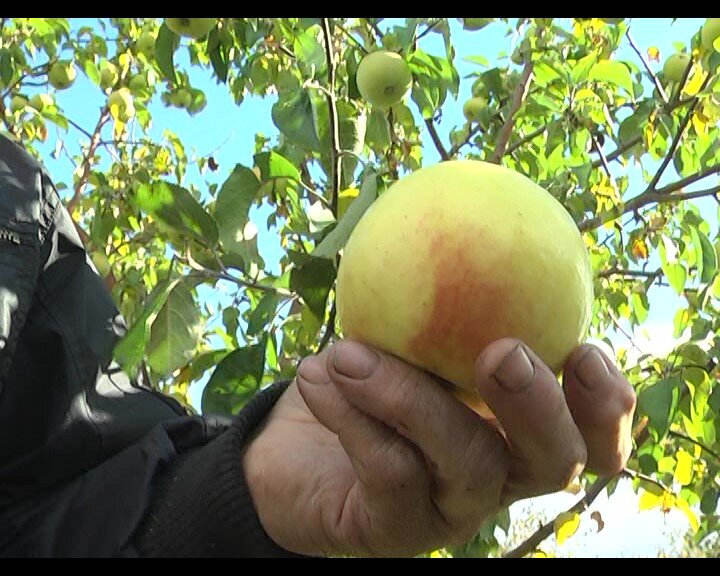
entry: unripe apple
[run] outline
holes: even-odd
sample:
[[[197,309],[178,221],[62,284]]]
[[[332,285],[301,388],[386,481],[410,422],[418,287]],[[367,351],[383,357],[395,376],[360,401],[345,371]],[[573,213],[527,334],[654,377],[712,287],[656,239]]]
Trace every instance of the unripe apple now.
[[[127,88],[121,88],[113,92],[108,97],[108,106],[113,117],[118,121],[125,123],[134,117],[135,113],[134,103],[132,95]]]
[[[392,52],[381,50],[368,54],[363,58],[358,67],[356,79],[358,89],[365,100],[374,105],[383,108],[388,108],[401,102],[409,91],[412,85],[412,76],[409,66],[399,54]]]
[[[147,77],[143,72],[132,77],[128,83],[128,88],[133,92],[141,92],[147,89],[148,87]]]
[[[713,49],[715,40],[720,34],[720,18],[708,18],[702,28],[701,33],[701,42],[703,47],[708,50]]]
[[[680,81],[691,60],[690,54],[684,53],[675,53],[668,57],[663,67],[663,73],[666,80],[674,82]]]
[[[204,37],[216,26],[217,18],[165,18],[165,23],[172,31],[178,35],[198,39]]]
[[[192,102],[192,93],[188,90],[184,88],[180,88],[174,92],[169,95],[170,102],[174,107],[181,108],[185,108],[189,107]]]
[[[481,113],[487,108],[487,101],[482,97],[473,97],[466,101],[463,107],[463,113],[467,121],[471,123],[479,121]]]
[[[143,32],[137,39],[135,44],[135,48],[138,54],[142,54],[148,57],[152,57],[154,53],[155,44],[156,40],[154,35],[149,32]]]
[[[344,248],[337,281],[337,309],[344,336],[392,353],[461,387],[464,400],[477,407],[481,403],[474,386],[474,363],[486,345],[502,337],[520,338],[557,374],[573,349],[583,341],[590,322],[593,279],[587,251],[577,227],[565,208],[550,194],[523,175],[492,163],[467,160],[449,161],[421,169],[395,182],[364,214]]]
[[[100,85],[103,90],[106,90],[114,87],[117,83],[119,79],[119,75],[117,67],[111,62],[105,60],[100,63]]]
[[[24,109],[28,104],[28,99],[21,95],[17,94],[12,97],[10,104],[10,108],[11,112],[18,112]]]
[[[51,67],[48,74],[48,79],[51,86],[58,90],[63,90],[70,87],[75,81],[77,74],[74,64],[71,61],[63,60],[54,63]]]

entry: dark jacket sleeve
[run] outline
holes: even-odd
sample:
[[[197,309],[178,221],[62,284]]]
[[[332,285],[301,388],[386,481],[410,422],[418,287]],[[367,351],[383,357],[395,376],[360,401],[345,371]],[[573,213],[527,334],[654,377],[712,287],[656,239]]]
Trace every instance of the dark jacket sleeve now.
[[[89,556],[285,554],[264,536],[243,480],[240,464],[243,444],[283,390],[279,385],[261,393],[233,420],[188,415],[177,403],[127,377],[112,359],[113,346],[124,331],[124,322],[92,265],[50,179],[40,164],[14,143],[0,135],[0,556]]]

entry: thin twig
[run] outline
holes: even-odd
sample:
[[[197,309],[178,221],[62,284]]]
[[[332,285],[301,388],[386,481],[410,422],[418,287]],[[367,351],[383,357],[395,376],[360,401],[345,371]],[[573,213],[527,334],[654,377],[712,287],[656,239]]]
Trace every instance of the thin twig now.
[[[432,140],[442,160],[446,161],[450,159],[450,156],[444,146],[437,132],[434,122],[433,118],[426,118],[425,123]]]
[[[667,435],[674,437],[684,440],[697,446],[707,453],[720,463],[720,454],[713,450],[703,443],[692,438],[684,433],[673,430],[669,430]]]
[[[621,473],[622,475],[632,479],[636,479],[653,485],[661,489],[665,492],[672,493],[672,491],[666,486],[652,477],[630,469],[628,468],[624,468]]]
[[[669,99],[661,83],[642,53],[635,43],[630,33],[630,29],[628,28],[626,35],[630,45],[635,52],[637,54],[659,93],[665,104],[668,104]]]
[[[522,105],[527,93],[532,78],[534,66],[532,60],[528,59],[523,70],[518,86],[516,87],[506,119],[500,130],[495,148],[488,158],[488,162],[499,164],[505,154],[507,146],[513,130],[516,114]]]
[[[614,267],[600,271],[597,275],[598,278],[607,278],[616,275],[620,276],[633,277],[654,278],[662,274],[662,269],[658,269],[653,271],[649,271],[625,269]]]
[[[367,54],[368,50],[355,38],[351,35],[351,33],[344,28],[341,23],[336,23],[335,25],[347,38],[349,40],[356,46],[365,54]]]
[[[472,138],[480,132],[482,128],[479,123],[472,128],[468,131],[468,134],[465,139],[456,145],[452,146],[448,152],[448,156],[453,159],[458,153],[462,147],[469,143]]]
[[[442,19],[437,19],[436,21],[426,27],[426,29],[418,35],[417,36],[415,40],[416,42],[418,41],[428,34],[440,23]]]
[[[330,204],[333,215],[337,217],[338,209],[338,198],[342,181],[342,160],[339,133],[339,123],[336,102],[335,86],[336,70],[336,64],[332,49],[332,26],[329,18],[322,18],[322,25],[325,38],[325,50],[328,69],[328,92],[326,96],[329,110],[329,129],[331,140],[331,177]]]
[[[535,130],[524,136],[509,146],[506,151],[506,154],[511,154],[521,147],[525,144],[533,140],[537,137],[543,134],[547,131],[548,124],[544,124]]]

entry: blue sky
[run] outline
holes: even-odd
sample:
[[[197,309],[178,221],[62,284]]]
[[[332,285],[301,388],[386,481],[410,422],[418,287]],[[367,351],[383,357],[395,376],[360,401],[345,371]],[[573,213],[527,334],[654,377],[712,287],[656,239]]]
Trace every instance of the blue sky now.
[[[189,69],[192,85],[203,89],[207,95],[208,107],[192,119],[184,111],[164,107],[157,96],[150,107],[153,115],[153,136],[159,139],[164,129],[171,129],[199,156],[205,156],[212,152],[220,167],[219,171],[201,176],[195,168],[188,171],[188,180],[203,188],[204,182],[221,183],[236,163],[251,164],[256,132],[272,137],[278,136],[269,114],[275,97],[249,97],[239,106],[235,105],[225,86],[217,84],[208,71]],[[625,547],[631,555],[653,553],[657,542],[656,529],[658,519],[648,514],[628,517],[622,506],[634,506],[631,493],[625,488],[620,491],[622,496],[606,504],[608,517],[612,518],[620,510],[624,517],[614,529],[610,526],[604,539],[590,538],[585,546],[580,545],[576,553],[611,554]],[[476,70],[478,65],[463,60],[469,55],[483,55],[492,63],[501,52],[511,53],[515,39],[506,35],[504,25],[495,23],[481,32],[466,32],[452,19],[451,27],[457,52],[456,65],[462,78]],[[679,19],[672,25],[670,19],[631,19],[631,30],[637,44],[643,51],[654,45],[661,51],[661,60],[675,50],[672,42],[687,41],[699,28],[705,19]],[[58,94],[58,102],[68,116],[90,132],[97,119],[99,108],[105,103],[104,95],[81,72],[73,89]],[[72,129],[66,134],[51,128],[48,142],[41,149],[45,155],[45,163],[56,182],[72,183],[72,166],[67,158],[51,159],[50,154],[55,145],[56,135],[66,140],[71,150],[76,150],[79,133]],[[668,288],[652,288],[648,326],[667,326],[681,302]],[[463,123],[462,104],[470,95],[471,80],[462,82],[458,101],[446,100],[439,132],[446,143],[450,128]],[[259,248],[270,268],[277,272],[277,260],[281,254],[278,242],[273,241],[272,231],[264,231],[267,210],[259,210],[255,214],[259,230]],[[431,53],[444,54],[441,37],[431,34],[422,41],[422,48]],[[713,231],[717,229],[716,205],[711,199],[699,202],[707,219],[712,222]],[[425,148],[425,164],[432,164],[440,159],[425,132],[422,140],[429,143]],[[637,60],[626,42],[618,57]],[[72,19],[73,26],[92,24],[94,20]],[[181,65],[187,64],[186,52],[181,48],[178,60]],[[224,299],[223,295],[209,293],[207,297],[210,301]],[[191,396],[199,399],[200,387],[196,387]],[[627,548],[629,536],[633,538],[631,549]],[[642,189],[639,181],[637,191]],[[639,179],[637,172],[632,177]]]

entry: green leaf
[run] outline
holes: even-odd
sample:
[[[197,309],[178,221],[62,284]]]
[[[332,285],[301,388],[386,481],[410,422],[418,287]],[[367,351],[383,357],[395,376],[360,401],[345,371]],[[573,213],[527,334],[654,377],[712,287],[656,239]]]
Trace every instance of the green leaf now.
[[[316,37],[316,33],[319,28],[318,26],[313,26],[296,36],[294,43],[294,53],[298,61],[303,64],[309,72],[314,72],[314,77],[323,71],[326,66],[326,59],[324,49]]]
[[[571,72],[571,79],[574,85],[586,79],[590,70],[591,70],[597,61],[598,56],[596,52],[591,52],[576,62],[573,66]]]
[[[290,288],[299,294],[317,321],[322,322],[325,316],[326,305],[328,296],[336,275],[335,265],[332,260],[321,258],[309,257],[301,266],[292,269],[290,276]]]
[[[657,431],[658,438],[662,438],[668,430],[677,406],[680,382],[678,376],[674,376],[667,379],[660,380],[653,385],[643,389],[638,398],[638,405],[640,412],[647,415],[654,430]]]
[[[166,302],[170,293],[182,280],[176,279],[171,281],[167,280],[158,285],[155,289],[143,312],[126,334],[114,348],[114,357],[129,375],[135,376],[142,361],[150,334],[151,325]]]
[[[707,488],[703,494],[700,505],[700,510],[705,514],[713,514],[717,511],[718,497],[718,490],[714,488]]]
[[[188,364],[199,342],[201,334],[201,322],[200,311],[194,299],[190,288],[185,284],[178,284],[169,294],[164,305],[159,311],[151,326],[151,331],[146,350],[148,364],[153,371],[163,376],[168,376],[178,369]]]
[[[237,332],[239,328],[239,311],[236,305],[233,304],[223,309],[222,316],[223,325],[227,334],[231,339],[235,346],[239,346],[237,338]]]
[[[204,209],[188,190],[177,185],[162,181],[156,181],[151,184],[141,184],[133,198],[135,205],[166,225],[179,232],[189,233],[209,246],[213,246],[218,241],[218,230],[215,220]]]
[[[662,269],[670,285],[678,295],[683,292],[687,278],[687,272],[684,266],[677,260],[677,249],[673,241],[669,237],[662,235],[662,241],[659,246],[659,251]]]
[[[299,145],[312,151],[320,150],[320,145],[315,126],[315,119],[311,99],[306,90],[300,90],[288,95],[282,93],[279,100],[273,105],[271,113],[273,122],[278,129],[290,140]]]
[[[87,76],[94,84],[99,85],[101,80],[101,74],[96,64],[91,60],[86,60],[84,63],[84,71]]]
[[[714,246],[703,232],[693,225],[690,230],[696,257],[697,272],[702,283],[708,283],[713,280],[717,272],[717,258]]]
[[[227,82],[228,67],[227,58],[220,40],[220,32],[217,28],[213,28],[208,35],[207,48],[207,53],[212,65],[214,71],[218,79],[223,83]]]
[[[367,122],[366,138],[367,142],[374,150],[378,151],[387,149],[391,143],[390,127],[386,113],[377,108],[373,108],[369,114]]]
[[[624,63],[614,60],[601,60],[594,65],[590,70],[588,76],[588,80],[604,81],[624,89],[628,94],[633,95],[633,82],[630,70]]]
[[[11,54],[8,50],[2,49],[4,50],[0,50],[0,86],[4,86],[6,87],[10,85],[12,80],[13,75],[13,71],[12,58]]]
[[[281,300],[280,295],[273,293],[266,293],[251,312],[248,319],[247,334],[251,337],[256,336],[266,329],[267,325],[272,321],[275,315],[277,307]]]
[[[259,344],[247,346],[233,351],[226,356],[218,365],[208,382],[203,392],[201,405],[203,414],[233,415],[240,411],[247,401],[251,399],[260,387],[264,371],[265,353],[267,338]]]
[[[289,161],[281,155],[274,151],[264,152],[254,155],[254,164],[260,169],[261,174],[261,178],[263,182],[273,179],[280,178],[287,178],[296,181],[300,181],[300,171]]]
[[[177,82],[177,78],[174,61],[174,53],[179,45],[179,37],[172,32],[165,24],[162,24],[159,30],[155,45],[155,56],[159,67],[165,78],[173,82]]]
[[[228,178],[223,184],[218,195],[214,213],[218,228],[220,241],[226,251],[243,253],[245,238],[243,234],[246,226],[249,221],[249,211],[256,197],[261,184],[256,175],[251,169],[238,164]]]
[[[356,200],[352,202],[348,209],[336,226],[322,241],[313,252],[313,256],[321,258],[327,258],[334,259],[339,250],[343,248],[355,227],[365,212],[375,200],[377,196],[377,183],[375,173],[371,172],[365,179],[363,183],[359,194]]]

